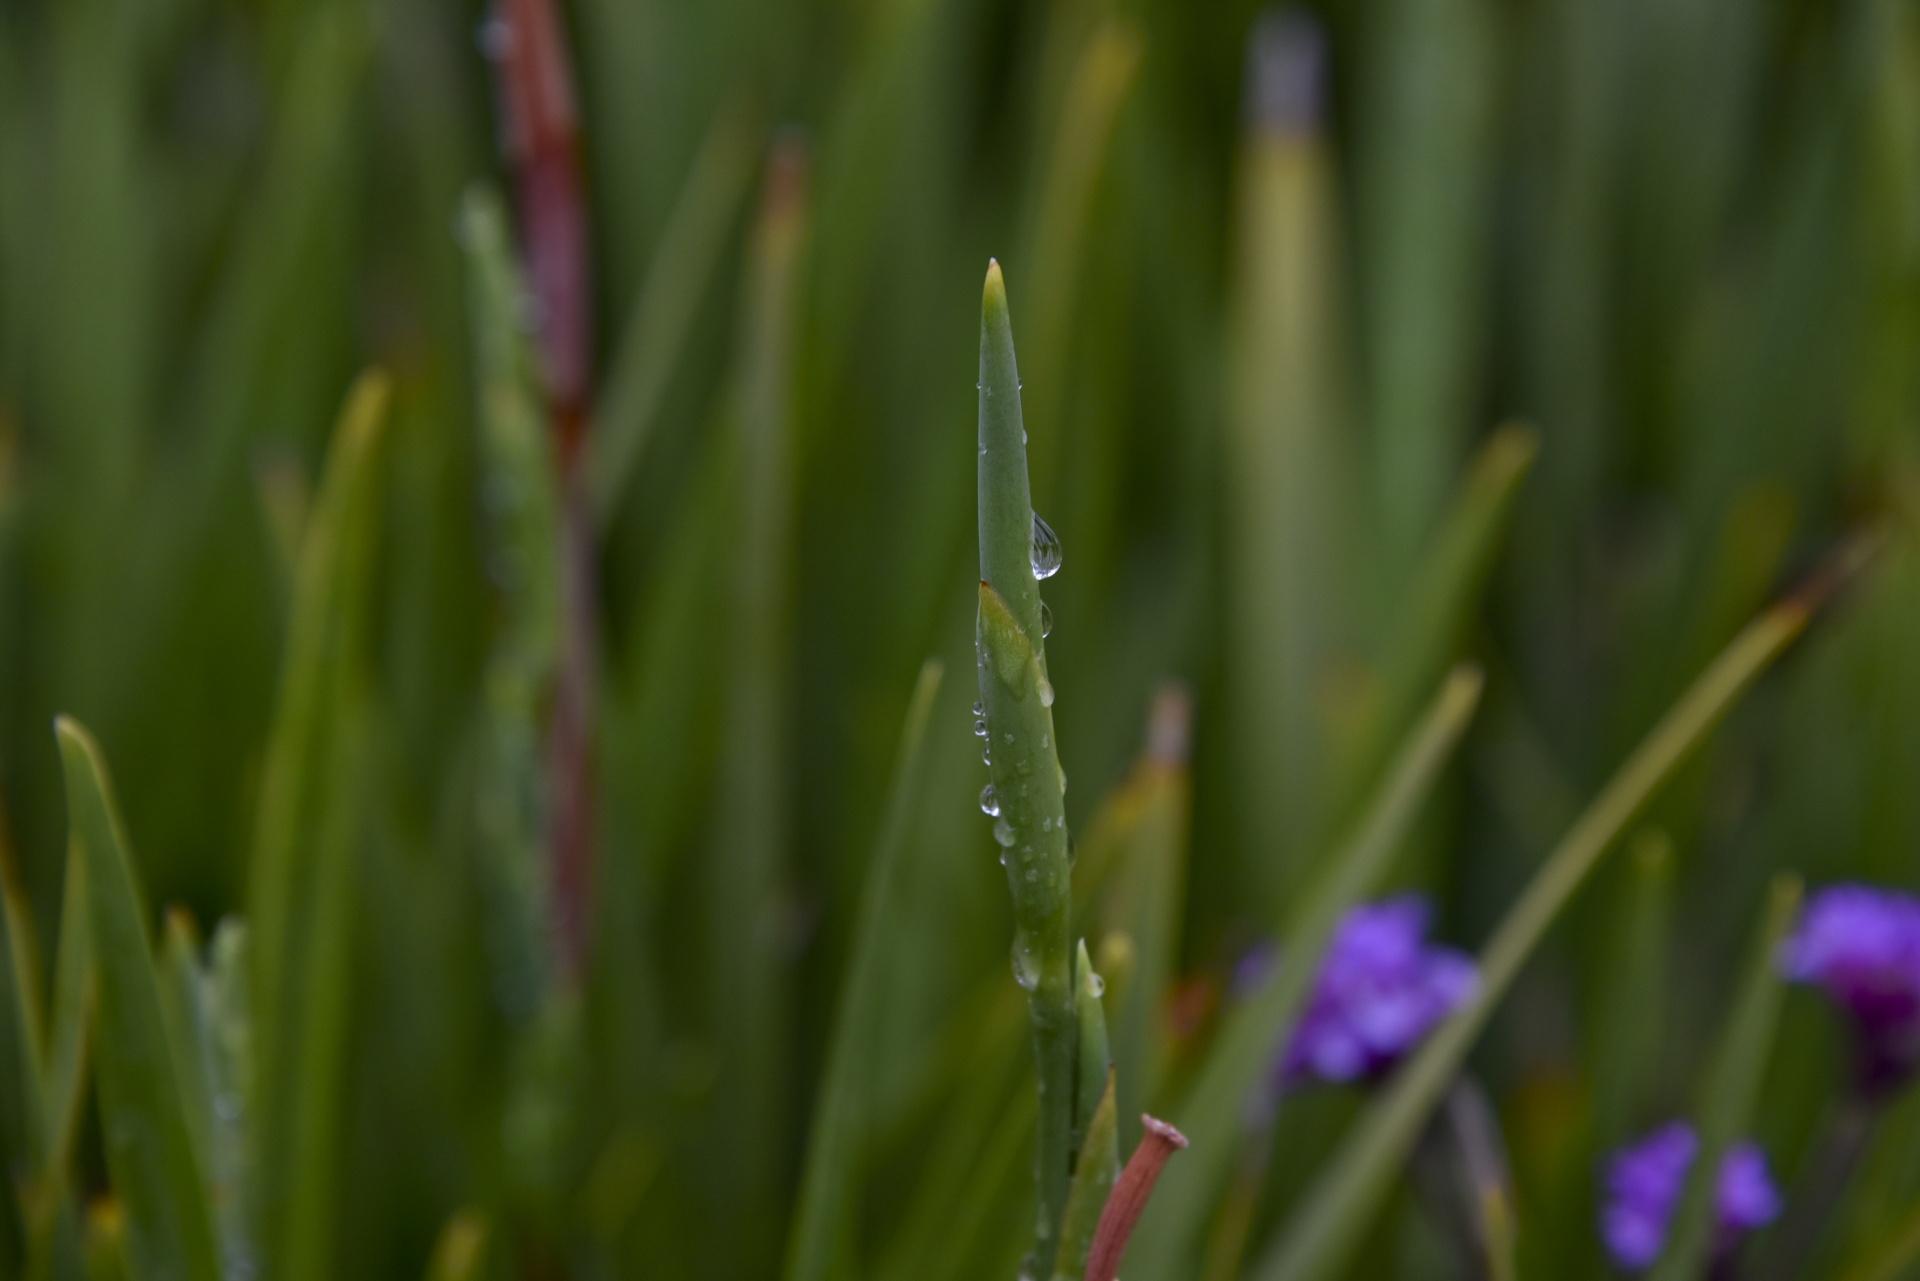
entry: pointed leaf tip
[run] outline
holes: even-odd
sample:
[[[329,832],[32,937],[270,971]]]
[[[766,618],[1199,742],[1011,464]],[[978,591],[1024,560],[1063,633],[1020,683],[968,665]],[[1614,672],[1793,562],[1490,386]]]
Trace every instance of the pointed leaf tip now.
[[[990,258],[985,280],[983,299],[983,306],[994,308],[1004,308],[1006,304],[1005,284],[1001,267],[996,258]]]

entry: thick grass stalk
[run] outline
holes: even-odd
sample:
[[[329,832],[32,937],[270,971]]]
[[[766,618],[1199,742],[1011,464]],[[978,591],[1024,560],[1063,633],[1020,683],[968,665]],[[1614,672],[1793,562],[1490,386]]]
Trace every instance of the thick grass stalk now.
[[[1045,1275],[1051,1268],[1072,1165],[1077,1028],[1069,922],[1070,862],[1052,714],[1054,696],[1045,665],[1040,593],[1032,564],[1032,514],[1018,376],[1004,281],[997,263],[990,263],[984,287],[979,377],[978,504],[981,580],[976,652],[994,801],[998,812],[993,828],[1013,894],[1016,933],[1012,957],[1016,979],[1028,995],[1037,1071],[1036,1187],[1038,1199],[1033,1275]]]

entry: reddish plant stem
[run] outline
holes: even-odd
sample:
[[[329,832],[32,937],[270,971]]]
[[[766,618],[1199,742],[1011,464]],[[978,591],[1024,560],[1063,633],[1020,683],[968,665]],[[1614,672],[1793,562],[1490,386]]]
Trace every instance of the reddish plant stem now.
[[[1173,1153],[1188,1146],[1188,1141],[1177,1129],[1150,1116],[1142,1116],[1144,1133],[1108,1198],[1097,1226],[1083,1281],[1114,1281],[1126,1246],[1164,1166]]]
[[[597,631],[596,558],[583,465],[590,398],[592,334],[587,222],[578,121],[565,36],[553,0],[499,0],[496,49],[507,159],[516,182],[521,243],[552,424],[561,491],[559,663],[549,735],[549,883],[555,968],[562,985],[577,983],[587,953],[594,807],[592,743]]]

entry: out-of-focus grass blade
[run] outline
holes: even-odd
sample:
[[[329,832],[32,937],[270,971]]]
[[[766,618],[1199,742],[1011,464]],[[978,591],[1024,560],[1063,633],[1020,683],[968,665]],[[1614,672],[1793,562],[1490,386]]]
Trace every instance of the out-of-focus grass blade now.
[[[1383,690],[1369,722],[1357,736],[1358,757],[1344,774],[1351,787],[1362,782],[1391,743],[1389,737],[1403,725],[1445,665],[1478,599],[1504,535],[1515,497],[1538,452],[1538,435],[1524,424],[1506,424],[1495,431],[1478,452],[1411,585],[1405,611],[1398,613],[1382,668]]]
[[[1448,677],[1425,717],[1408,737],[1349,841],[1325,864],[1317,883],[1290,915],[1281,933],[1282,957],[1274,974],[1233,1013],[1176,1112],[1177,1126],[1193,1144],[1183,1161],[1170,1164],[1133,1238],[1128,1255],[1128,1274],[1155,1281],[1188,1275],[1201,1230],[1234,1165],[1247,1099],[1262,1083],[1306,999],[1322,955],[1344,913],[1376,888],[1477,706],[1483,681],[1477,669],[1460,667]]]
[[[1125,983],[1116,985],[1116,1008],[1109,1022],[1116,1073],[1116,1109],[1123,1148],[1138,1140],[1139,1116],[1158,1094],[1164,1057],[1160,1025],[1166,993],[1178,965],[1186,880],[1193,787],[1190,769],[1191,705],[1185,691],[1171,685],[1157,694],[1150,713],[1147,746],[1127,781],[1095,812],[1075,870],[1076,891],[1093,858],[1109,843],[1120,847],[1111,890],[1101,897],[1098,917],[1105,931],[1122,933],[1131,941],[1133,965]]]
[[[871,1136],[871,1120],[865,1109],[867,1068],[877,1051],[889,959],[884,950],[896,865],[902,857],[919,775],[920,747],[945,668],[939,659],[930,659],[922,666],[901,731],[891,786],[878,840],[869,865],[838,1014],[812,1124],[807,1157],[785,1271],[788,1281],[818,1281],[859,1275],[858,1174]]]
[[[1480,0],[1392,0],[1370,10],[1364,29],[1355,147],[1356,256],[1376,509],[1397,581],[1423,559],[1420,549],[1440,514],[1444,493],[1467,440],[1481,341],[1485,331],[1481,266],[1486,258],[1492,129],[1494,8]]]
[[[1363,1117],[1303,1205],[1254,1271],[1256,1281],[1322,1281],[1343,1267],[1371,1223],[1423,1125],[1494,1009],[1549,926],[1621,832],[1707,735],[1750,684],[1802,630],[1830,581],[1783,602],[1757,618],[1728,646],[1654,728],[1574,824],[1488,942],[1480,957],[1480,981],[1472,998],[1444,1023]]]
[[[134,1268],[144,1277],[175,1276],[191,1281],[218,1281],[221,1275],[200,1157],[195,1146],[166,1026],[142,901],[104,764],[89,734],[75,722],[62,716],[55,724],[64,766],[73,838],[84,858],[91,951],[98,979],[97,1072],[108,1166],[127,1216],[127,1252]]]
[[[1340,372],[1339,263],[1333,156],[1322,118],[1327,53],[1325,32],[1303,8],[1265,15],[1250,38],[1250,131],[1243,147],[1229,350],[1227,423],[1222,445],[1225,522],[1224,573],[1226,682],[1235,692],[1228,712],[1237,858],[1234,870],[1255,920],[1274,920],[1326,845],[1329,811],[1327,742],[1322,721],[1325,670],[1352,612],[1353,561],[1351,444]]]
[[[488,1219],[475,1209],[462,1209],[449,1218],[437,1241],[427,1269],[427,1281],[477,1281],[483,1275],[490,1233]]]
[[[1024,373],[1031,388],[1024,397],[1029,434],[1029,464],[1035,503],[1043,506],[1049,498],[1064,425],[1060,409],[1067,401],[1065,378],[1080,265],[1095,188],[1110,149],[1117,117],[1135,80],[1143,52],[1141,35],[1129,21],[1110,14],[1098,23],[1081,52],[1064,102],[1031,232],[1031,251],[1024,265],[1031,290]]]
[[[379,448],[388,395],[385,378],[371,372],[356,383],[343,410],[301,556],[277,711],[264,770],[251,880],[252,1032],[255,1046],[259,1191],[265,1267],[289,1281],[312,1281],[330,1274],[331,1215],[346,1027],[354,874],[369,746],[364,657],[379,490]]]
[[[497,619],[484,670],[485,712],[476,789],[477,865],[497,994],[513,1021],[528,1021],[546,985],[548,898],[542,862],[547,818],[541,714],[550,699],[559,643],[559,487],[534,355],[521,321],[526,291],[515,263],[505,212],[494,191],[476,188],[462,202],[462,239],[467,258],[479,409],[478,460],[486,520],[484,547],[495,589]]]
[[[1674,859],[1671,839],[1655,830],[1635,839],[1631,848],[1630,880],[1614,947],[1603,972],[1607,977],[1594,1038],[1592,1128],[1597,1149],[1608,1150],[1626,1138],[1636,1107],[1649,1095],[1658,1061],[1662,1007],[1669,974]]]
[[[1652,1281],[1685,1281],[1700,1275],[1714,1243],[1720,1168],[1727,1150],[1739,1139],[1749,1123],[1769,1059],[1783,986],[1778,967],[1778,946],[1795,920],[1801,896],[1799,878],[1784,874],[1774,880],[1767,909],[1755,937],[1738,994],[1721,1037],[1697,1119],[1699,1150],[1670,1227],[1665,1249],[1651,1275]]]
[[[1882,1238],[1872,1242],[1841,1274],[1845,1281],[1901,1281],[1920,1260],[1920,1204],[1916,1204],[1906,1212]]]
[[[1116,1125],[1116,1096],[1113,1070],[1108,1068],[1104,1086],[1084,1128],[1085,1136],[1063,1214],[1059,1254],[1053,1275],[1054,1281],[1077,1281],[1084,1273],[1100,1217],[1119,1174],[1118,1140]]]
[[[86,1281],[128,1281],[133,1274],[129,1264],[127,1215],[118,1199],[111,1195],[98,1198],[87,1207],[81,1250],[81,1259]],[[148,1265],[142,1265],[140,1277],[152,1275],[144,1270]]]
[[[771,1267],[777,1254],[778,1147],[767,1136],[780,1133],[785,1116],[786,1006],[782,996],[784,966],[777,929],[791,813],[787,774],[789,685],[787,641],[791,633],[792,523],[798,462],[793,401],[800,265],[808,226],[809,159],[798,137],[786,137],[769,152],[762,204],[750,249],[733,425],[740,441],[739,520],[730,571],[732,590],[726,636],[731,660],[724,713],[725,743],[706,902],[709,915],[711,1024],[719,1060],[712,1141],[728,1196],[726,1240],[715,1243],[722,1256],[750,1272]]]
[[[710,290],[737,211],[753,178],[760,134],[759,115],[743,95],[726,103],[710,126],[679,196],[619,338],[595,412],[587,470],[595,519],[603,528],[610,523],[647,439],[702,302]]]
[[[0,829],[0,906],[7,934],[8,1013],[14,1026],[8,1035],[18,1060],[9,1071],[18,1078],[21,1133],[19,1137],[31,1162],[42,1162],[46,1141],[46,1037],[41,980],[42,968],[33,917],[12,846],[4,831]]]

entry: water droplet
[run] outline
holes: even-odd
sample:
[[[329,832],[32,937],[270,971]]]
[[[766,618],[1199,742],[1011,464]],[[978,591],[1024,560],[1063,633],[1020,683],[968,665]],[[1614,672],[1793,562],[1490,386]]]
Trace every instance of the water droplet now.
[[[1038,691],[1042,707],[1050,708],[1054,705],[1055,698],[1054,691],[1049,682],[1044,679],[1038,682]]]
[[[1050,635],[1053,627],[1053,621],[1050,609],[1044,600],[1040,603],[1040,631],[1043,639]]]
[[[1035,882],[1038,877],[1037,869],[1030,867],[1025,871],[1025,879],[1030,884]]]
[[[1096,972],[1089,971],[1088,976],[1090,993],[1097,998],[1102,997],[1105,992],[1104,979]]]
[[[979,802],[983,813],[990,817],[998,817],[1001,811],[992,783],[988,783],[980,793]]]
[[[1014,742],[1014,736],[1012,732],[1008,731],[1003,732],[1003,738],[1006,743],[1010,745]]]
[[[1050,736],[1043,732],[1040,742],[1040,747],[1044,750],[1050,746]]]
[[[985,710],[984,703],[980,700],[976,700],[972,705],[972,715],[977,718],[984,716]]]
[[[1053,576],[1060,570],[1062,562],[1061,545],[1057,535],[1044,519],[1035,513],[1033,517],[1030,555],[1032,568],[1036,579],[1044,580]]]
[[[1023,990],[1032,991],[1037,988],[1039,980],[1039,968],[1032,949],[1023,936],[1015,939],[1012,954],[1012,967],[1016,982]]]
[[[984,765],[991,767],[992,763],[990,744],[983,746],[982,760]]]
[[[985,719],[977,719],[974,723],[973,732],[976,737],[985,738],[988,736],[989,732]]]
[[[1062,769],[1056,765],[1057,778],[1059,791],[1064,795],[1067,787],[1067,777]]]
[[[1016,837],[1014,830],[1005,817],[997,817],[993,827],[993,834],[996,842],[1004,848],[1009,848],[1015,843]]]

